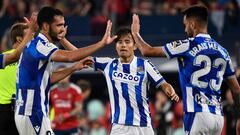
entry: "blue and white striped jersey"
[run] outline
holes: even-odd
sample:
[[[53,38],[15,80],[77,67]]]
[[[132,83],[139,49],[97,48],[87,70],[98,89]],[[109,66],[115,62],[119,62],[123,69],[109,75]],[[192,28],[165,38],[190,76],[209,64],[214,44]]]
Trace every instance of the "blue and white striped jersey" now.
[[[49,106],[49,97],[50,81],[50,77],[52,70],[52,66],[53,62],[51,62],[51,55],[58,49],[54,44],[50,43],[46,37],[42,34],[40,33],[37,37],[32,40],[24,50],[19,61],[19,64],[17,74],[17,93],[16,91],[17,97],[16,95],[17,101],[17,114],[30,116],[36,114],[36,113],[42,116],[48,116]]]
[[[4,67],[4,54],[0,54],[0,69],[3,69]]]
[[[149,82],[153,83],[153,85],[157,88],[165,81],[159,72],[155,67],[155,66],[148,61],[138,57],[134,57],[131,63],[121,63],[119,59],[99,58],[94,57],[94,65],[95,69],[103,72],[105,76],[107,82],[109,95],[110,99],[111,113],[112,123],[116,123],[126,125],[147,126],[151,126],[151,121],[149,108],[148,101],[148,94]]]
[[[194,38],[190,38],[186,40],[176,41],[166,44],[163,48],[166,55],[170,58],[178,57],[179,71],[180,81],[183,98],[184,108],[184,112],[210,112],[214,114],[222,115],[221,96],[221,89],[220,89],[223,79],[234,76],[234,69],[232,65],[230,57],[227,51],[215,41],[207,34],[199,34]]]

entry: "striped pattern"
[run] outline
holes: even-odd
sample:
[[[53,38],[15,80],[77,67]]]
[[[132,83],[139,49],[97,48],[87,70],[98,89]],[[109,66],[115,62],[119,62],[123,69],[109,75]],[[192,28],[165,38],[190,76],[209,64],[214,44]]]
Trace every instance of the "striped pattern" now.
[[[48,41],[46,37],[40,33],[35,39],[30,42],[30,43],[24,50],[19,61],[19,64],[17,72],[17,114],[20,115],[24,115],[31,116],[36,114],[37,113],[42,116],[48,116],[49,108],[49,97],[50,81],[50,77],[52,69],[52,64],[53,64],[50,60],[51,56],[57,49],[57,47]]]
[[[105,76],[107,82],[111,108],[112,123],[127,125],[145,126],[151,126],[151,121],[149,108],[148,101],[148,83],[150,82],[157,87],[164,82],[164,80],[160,73],[156,69],[151,63],[145,60],[140,58],[134,57],[131,63],[121,63],[119,59],[99,58],[94,58],[95,65],[95,70],[99,70],[103,72]]]
[[[215,114],[222,115],[221,95],[221,91],[220,87],[223,79],[231,77],[235,74],[230,57],[227,51],[214,40],[207,34],[198,34],[195,38],[186,40],[182,40],[181,42],[173,42],[165,45],[163,48],[164,53],[170,58],[178,58],[179,72],[181,88],[183,97],[184,111],[187,112],[209,112]],[[196,60],[199,62],[196,65]]]

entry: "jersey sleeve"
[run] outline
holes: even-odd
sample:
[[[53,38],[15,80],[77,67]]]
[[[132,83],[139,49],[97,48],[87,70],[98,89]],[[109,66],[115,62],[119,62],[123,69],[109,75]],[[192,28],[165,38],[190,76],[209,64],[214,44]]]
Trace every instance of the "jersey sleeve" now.
[[[147,74],[147,76],[151,83],[157,88],[164,82],[165,82],[164,78],[162,76],[155,66],[149,61],[145,61],[145,66]]]
[[[72,87],[74,91],[73,95],[74,95],[73,101],[76,102],[82,102],[83,101],[82,94],[81,96],[82,91],[80,87],[74,84],[71,84],[71,88]]]
[[[229,78],[230,77],[235,76],[235,70],[233,66],[232,62],[230,58],[230,55],[227,60],[227,63],[225,72],[223,77],[225,78]]]
[[[39,59],[46,60],[50,60],[52,54],[58,49],[56,45],[52,44],[52,43],[39,40],[36,47],[38,54]]]
[[[97,71],[104,71],[104,70],[109,62],[113,60],[112,59],[107,57],[101,57],[103,58],[95,57],[94,58],[94,70]]]
[[[190,44],[189,40],[187,39],[185,40],[179,40],[168,43],[167,44],[163,46],[163,50],[166,55],[169,59],[171,59],[175,57],[180,57],[184,55],[186,51],[187,52],[188,51]]]
[[[4,54],[0,54],[0,69],[3,69],[5,65],[4,62]]]

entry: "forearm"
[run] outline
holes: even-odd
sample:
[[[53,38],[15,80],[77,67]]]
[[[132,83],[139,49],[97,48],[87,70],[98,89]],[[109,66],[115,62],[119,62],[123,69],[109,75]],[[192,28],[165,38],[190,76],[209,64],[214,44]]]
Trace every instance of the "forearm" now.
[[[7,65],[15,62],[18,61],[21,54],[27,43],[30,42],[34,35],[34,33],[29,31],[26,35],[23,40],[19,45],[14,51],[14,52],[7,54],[6,53],[5,60],[5,65]]]
[[[133,34],[133,37],[138,48],[142,54],[142,55],[147,56],[151,55],[150,54],[150,52],[148,51],[150,51],[152,47],[143,40],[139,33],[135,34]]]
[[[73,109],[70,113],[70,116],[75,116],[79,114],[82,110],[82,105],[80,103],[78,106]]]
[[[52,74],[51,78],[51,82],[52,84],[56,83],[61,80],[63,79],[75,71],[77,70],[74,68],[74,66],[70,67],[69,67],[59,71],[54,71]]]
[[[80,48],[76,50],[72,51],[68,51],[60,50],[55,53],[57,54],[53,54],[52,59],[53,61],[60,62],[74,62],[82,59],[88,56],[89,56],[96,51],[100,49],[104,46],[104,45],[101,41],[97,43],[86,47]]]
[[[144,41],[140,35],[141,34],[133,34],[134,39],[138,48],[140,51],[142,55],[150,57],[158,56],[159,57],[166,57],[166,56],[162,48],[163,47],[153,47],[149,45],[149,44]]]
[[[79,48],[76,47],[65,38],[63,38],[60,42],[66,50],[73,51],[73,50],[77,50]]]

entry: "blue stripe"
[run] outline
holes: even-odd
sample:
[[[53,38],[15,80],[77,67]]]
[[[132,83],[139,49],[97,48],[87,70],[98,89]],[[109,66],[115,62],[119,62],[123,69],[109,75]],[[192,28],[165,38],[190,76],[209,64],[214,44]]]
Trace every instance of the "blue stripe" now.
[[[216,109],[216,106],[208,105],[209,111],[214,114],[216,114],[216,111],[215,113]],[[212,97],[210,96],[205,95],[210,99],[207,100],[212,101]]]
[[[42,108],[41,104],[41,100],[43,100],[43,98],[41,96],[41,90],[42,92],[41,88],[44,72],[46,69],[48,62],[46,62],[40,69],[38,72],[38,76],[37,74],[38,80],[39,88],[40,89],[36,90],[35,91],[38,96],[38,98],[34,98],[34,105],[40,105],[38,108],[42,110],[42,109],[45,110],[46,114],[48,114],[47,109],[46,103],[47,105],[48,103],[48,97],[47,93],[49,90],[50,81],[50,77],[49,76],[48,83],[46,89],[44,89],[44,95],[42,96],[45,96],[45,101],[43,101],[44,103],[44,107],[46,108]],[[47,100],[47,104],[46,102]]]
[[[3,63],[3,59],[4,55],[2,54],[0,54],[0,69],[2,69],[4,64]]]
[[[123,97],[126,101],[126,115],[125,124],[128,125],[132,125],[133,123],[133,109],[130,102],[128,88],[128,84],[126,83],[121,83],[122,89],[122,95]],[[124,64],[123,67],[123,72],[126,73],[130,74],[130,65],[128,64]]]
[[[117,70],[118,61],[116,60],[114,60],[110,65],[109,72],[109,76],[112,83],[113,91],[114,98],[114,102],[115,112],[113,112],[114,114],[113,123],[118,123],[119,119],[120,112],[119,101],[119,97],[118,92],[115,85],[115,82],[112,77],[113,73],[113,70]],[[116,64],[114,68],[113,65],[115,64]]]
[[[201,95],[199,91],[197,92],[196,90],[192,89],[192,91],[194,99],[194,112],[202,112],[202,106],[195,101],[198,99],[195,99],[196,94]]]
[[[19,109],[19,114],[22,115],[24,115],[26,103],[27,94],[27,90],[25,89],[21,89],[21,95],[23,103],[22,107],[21,105]]]
[[[167,45],[163,46],[166,51],[166,52],[171,59],[173,57],[167,46],[165,46]]]
[[[144,74],[142,74],[138,72],[137,71],[137,75],[141,76],[140,77],[140,81],[138,86],[137,84],[135,87],[136,98],[139,111],[140,115],[140,126],[147,126],[147,116],[144,109],[143,105],[142,92],[142,88],[141,88],[144,76]],[[137,58],[137,68],[139,68],[139,67],[143,69],[143,71],[145,71],[144,62],[145,61],[139,58]]]
[[[105,63],[97,62],[97,57],[95,57],[93,58],[94,62],[94,71],[97,71],[97,69],[104,70],[106,67],[108,63],[108,62]]]
[[[31,120],[32,127],[33,127],[36,134],[39,135],[41,130],[41,128],[43,121],[42,123],[43,119],[43,114],[41,113],[34,113],[33,115],[29,116],[30,122]],[[37,125],[39,128],[39,129],[37,132],[35,128],[36,128]]]
[[[184,127],[185,133],[186,131],[190,133],[193,123],[195,116],[196,113],[193,113],[185,112],[184,117]]]

